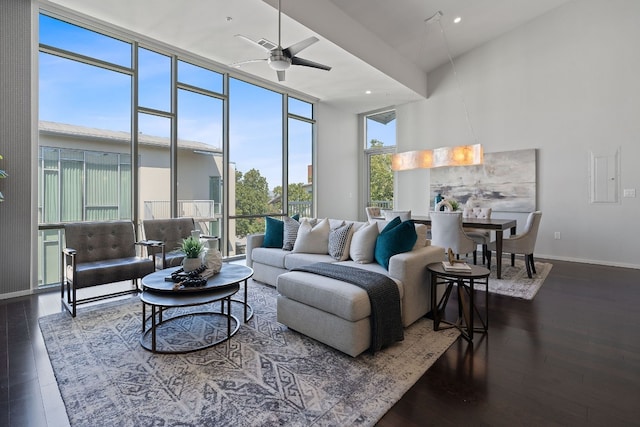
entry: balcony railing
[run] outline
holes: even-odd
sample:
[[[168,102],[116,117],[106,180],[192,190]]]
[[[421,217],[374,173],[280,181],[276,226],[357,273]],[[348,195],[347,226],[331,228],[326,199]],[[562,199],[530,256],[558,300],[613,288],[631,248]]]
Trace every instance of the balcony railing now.
[[[178,202],[178,217],[192,217],[197,220],[212,220],[221,218],[222,214],[222,204],[209,200],[182,200]],[[171,218],[171,209],[170,202],[166,200],[161,200],[157,201],[145,201],[144,206],[143,219],[167,218]]]
[[[384,201],[378,200],[372,200],[369,205],[369,206],[374,207],[378,207],[382,209],[393,209],[393,201],[391,200]]]
[[[290,201],[288,204],[288,211],[290,215],[298,214],[302,217],[312,217],[312,201]]]

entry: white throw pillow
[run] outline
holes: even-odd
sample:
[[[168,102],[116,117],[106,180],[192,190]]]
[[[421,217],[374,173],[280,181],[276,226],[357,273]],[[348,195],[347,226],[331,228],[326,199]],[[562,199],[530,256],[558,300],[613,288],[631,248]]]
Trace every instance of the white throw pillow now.
[[[302,220],[292,252],[297,253],[324,254],[328,254],[328,244],[330,228],[328,219],[325,218],[313,227],[310,222],[306,220]]]
[[[415,244],[412,250],[414,250],[418,249],[427,245],[428,238],[428,229],[426,225],[424,224],[415,224],[415,230],[417,235],[417,239]]]
[[[379,235],[377,222],[373,222],[363,226],[354,232],[351,239],[351,244],[349,248],[349,254],[353,261],[364,264],[373,262],[375,249],[376,240]]]

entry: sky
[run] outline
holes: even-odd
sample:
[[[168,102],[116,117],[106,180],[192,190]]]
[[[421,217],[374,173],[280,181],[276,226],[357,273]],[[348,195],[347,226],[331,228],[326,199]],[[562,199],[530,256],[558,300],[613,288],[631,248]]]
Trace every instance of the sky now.
[[[131,77],[127,74],[99,68],[45,53],[40,53],[39,103],[41,120],[129,132],[131,127]],[[252,168],[258,169],[267,179],[270,189],[281,184],[282,154],[282,98],[280,94],[231,78],[229,90],[230,130],[230,159],[240,171],[245,172]],[[40,20],[40,42],[85,55],[127,68],[131,68],[131,46],[127,43],[111,38],[41,15]],[[222,100],[183,90],[178,91],[178,138],[201,142],[220,149],[222,144]],[[171,99],[171,62],[169,57],[146,49],[139,49],[139,106],[162,111],[170,111]],[[289,120],[289,182],[307,182],[307,165],[311,164],[311,126],[303,122]],[[178,65],[178,81],[222,93],[222,75],[181,61]],[[170,123],[168,118],[143,113],[139,118],[139,132],[169,138]],[[375,124],[368,126],[367,138],[385,141],[385,145],[395,145],[395,121],[386,126]],[[295,100],[289,105],[292,112],[303,115],[311,115],[309,104]]]

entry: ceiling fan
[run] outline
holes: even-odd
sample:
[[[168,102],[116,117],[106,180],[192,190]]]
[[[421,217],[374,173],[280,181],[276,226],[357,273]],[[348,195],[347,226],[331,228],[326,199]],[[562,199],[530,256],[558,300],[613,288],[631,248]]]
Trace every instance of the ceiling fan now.
[[[319,39],[313,36],[292,45],[286,48],[282,48],[281,43],[281,0],[278,0],[278,45],[265,39],[255,41],[241,34],[235,35],[269,52],[269,57],[262,59],[254,59],[237,62],[231,65],[235,67],[239,67],[243,64],[257,62],[267,62],[271,68],[277,72],[278,81],[285,81],[285,71],[292,65],[306,66],[323,70],[330,71],[331,67],[295,56],[302,50],[319,41]]]

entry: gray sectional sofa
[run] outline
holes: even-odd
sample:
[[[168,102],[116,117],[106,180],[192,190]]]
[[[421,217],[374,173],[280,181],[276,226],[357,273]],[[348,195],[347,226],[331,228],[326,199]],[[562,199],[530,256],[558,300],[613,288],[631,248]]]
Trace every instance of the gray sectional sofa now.
[[[354,357],[368,349],[371,343],[370,307],[368,293],[359,287],[345,282],[311,273],[291,270],[298,267],[318,262],[334,263],[377,272],[390,277],[399,288],[402,323],[406,328],[431,310],[431,296],[427,265],[444,260],[444,248],[431,246],[427,236],[426,225],[415,224],[417,238],[412,250],[391,256],[388,260],[388,269],[374,260],[368,262],[374,249],[369,247],[386,225],[388,221],[359,222],[330,219],[324,221],[332,231],[343,225],[351,224],[351,234],[339,259],[316,247],[301,243],[303,233],[299,231],[294,248],[290,251],[275,247],[263,247],[264,233],[247,236],[246,264],[254,269],[254,280],[276,287],[278,291],[277,310],[278,321],[292,329],[311,337]],[[319,226],[307,227],[307,236],[314,232]],[[312,253],[301,251],[300,248],[311,247]],[[320,224],[322,220],[312,220],[312,223]],[[365,232],[370,237],[364,238]]]

